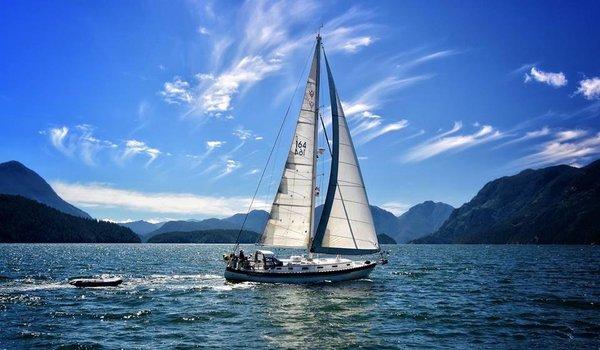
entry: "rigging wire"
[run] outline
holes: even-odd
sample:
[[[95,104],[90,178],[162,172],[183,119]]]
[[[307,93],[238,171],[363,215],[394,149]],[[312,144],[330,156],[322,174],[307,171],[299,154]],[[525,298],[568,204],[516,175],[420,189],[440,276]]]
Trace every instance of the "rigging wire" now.
[[[237,236],[236,238],[236,242],[234,246],[233,253],[235,254],[239,246],[239,240],[244,227],[248,218],[250,212],[260,188],[262,181],[271,159],[282,132],[290,110],[299,87],[307,67],[309,61],[312,54],[310,54],[307,59],[304,65],[302,72],[292,95],[292,97],[284,115],[284,117],[277,133],[275,141],[269,153],[265,166],[262,171],[260,178],[245,216]]]

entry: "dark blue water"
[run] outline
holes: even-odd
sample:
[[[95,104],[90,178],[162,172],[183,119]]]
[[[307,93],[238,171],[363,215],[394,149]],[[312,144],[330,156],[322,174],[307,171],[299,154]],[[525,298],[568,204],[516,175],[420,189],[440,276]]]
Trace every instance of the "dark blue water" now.
[[[276,348],[319,349],[370,348],[379,349],[412,347],[433,348],[600,348],[600,249],[596,247],[531,246],[427,246],[411,245],[391,246],[390,264],[375,270],[370,279],[346,283],[315,286],[228,284],[222,277],[221,255],[229,247],[218,245],[0,245],[0,348]],[[122,276],[127,281],[117,288],[79,289],[67,285],[67,279],[76,276],[93,276],[102,273]]]

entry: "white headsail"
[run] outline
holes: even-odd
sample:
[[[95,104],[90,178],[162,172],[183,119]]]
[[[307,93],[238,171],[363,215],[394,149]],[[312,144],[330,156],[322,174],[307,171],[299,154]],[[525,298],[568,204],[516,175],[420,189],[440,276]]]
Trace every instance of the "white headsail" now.
[[[284,247],[307,247],[313,230],[314,212],[314,203],[317,131],[319,70],[320,56],[320,40],[318,36],[314,55],[306,86],[304,97],[292,142],[280,183],[265,229],[261,238],[261,244]]]
[[[332,112],[332,162],[328,190],[319,224],[316,231],[311,251],[335,254],[358,254],[373,253],[379,251],[379,245],[360,168],[345,116],[335,86],[329,65],[325,56],[327,68]]]

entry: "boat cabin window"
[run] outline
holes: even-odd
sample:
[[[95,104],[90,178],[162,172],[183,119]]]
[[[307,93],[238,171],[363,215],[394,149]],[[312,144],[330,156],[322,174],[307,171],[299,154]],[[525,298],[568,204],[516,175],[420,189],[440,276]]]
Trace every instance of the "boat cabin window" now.
[[[302,270],[308,270],[308,267],[302,267]]]

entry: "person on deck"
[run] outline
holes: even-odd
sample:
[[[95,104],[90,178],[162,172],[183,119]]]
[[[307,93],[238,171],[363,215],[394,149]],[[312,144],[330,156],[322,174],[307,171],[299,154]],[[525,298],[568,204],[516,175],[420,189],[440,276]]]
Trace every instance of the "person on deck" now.
[[[239,263],[241,267],[243,267],[245,266],[246,258],[244,254],[243,250],[240,250],[239,257]]]

